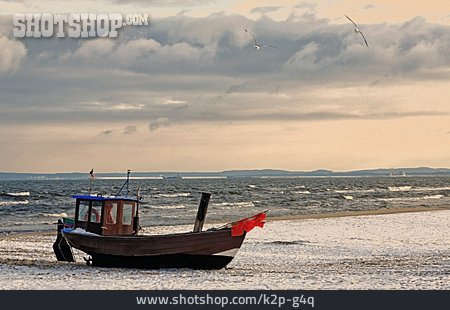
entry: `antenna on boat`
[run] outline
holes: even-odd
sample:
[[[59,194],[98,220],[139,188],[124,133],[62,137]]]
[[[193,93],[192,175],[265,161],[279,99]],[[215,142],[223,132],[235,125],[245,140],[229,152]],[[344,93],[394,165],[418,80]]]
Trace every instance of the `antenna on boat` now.
[[[129,168],[127,171],[127,179],[120,189],[116,194],[115,196],[118,197],[121,192],[125,186],[126,184],[126,197],[128,197],[129,191],[129,179],[131,171]]]

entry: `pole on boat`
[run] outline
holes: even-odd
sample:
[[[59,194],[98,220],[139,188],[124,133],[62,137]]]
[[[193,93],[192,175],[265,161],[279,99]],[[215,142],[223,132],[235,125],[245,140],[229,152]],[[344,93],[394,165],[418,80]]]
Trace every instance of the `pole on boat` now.
[[[139,218],[139,204],[141,200],[140,193],[141,187],[139,186],[137,190],[136,199],[136,210],[134,220],[133,229],[134,227],[134,232],[133,234],[137,235],[140,229]]]
[[[211,194],[212,193],[207,193],[203,192],[201,198],[194,226],[193,232],[201,232],[206,216],[208,206]]]

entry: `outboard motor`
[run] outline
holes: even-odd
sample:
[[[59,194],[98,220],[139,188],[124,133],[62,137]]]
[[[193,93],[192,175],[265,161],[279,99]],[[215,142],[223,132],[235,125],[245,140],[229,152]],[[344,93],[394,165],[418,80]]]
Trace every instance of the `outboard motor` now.
[[[62,230],[64,229],[64,223],[63,223],[60,218],[57,223],[57,236],[56,240],[53,245],[53,249],[55,254],[58,261],[62,261],[75,262],[71,246],[67,243],[66,239],[64,238],[62,234]]]

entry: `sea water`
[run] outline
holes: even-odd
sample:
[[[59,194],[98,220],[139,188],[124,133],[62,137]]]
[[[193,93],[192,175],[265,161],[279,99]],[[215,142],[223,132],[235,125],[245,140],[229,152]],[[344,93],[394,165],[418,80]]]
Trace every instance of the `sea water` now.
[[[247,178],[225,179],[138,179],[130,181],[130,195],[135,197],[137,188],[141,187],[140,221],[142,226],[169,226],[193,223],[202,192],[212,193],[207,215],[206,222],[229,222],[269,209],[268,217],[280,217],[287,218],[291,216],[336,213],[348,211],[361,211],[420,207],[431,208],[450,205],[450,177],[359,177],[327,178]],[[63,217],[74,217],[74,200],[71,196],[77,194],[88,194],[89,180],[31,180],[29,181],[0,181],[0,233],[20,231],[37,231],[54,230],[57,219]],[[110,179],[95,179],[92,185],[92,194],[115,195],[122,186],[124,180]]]

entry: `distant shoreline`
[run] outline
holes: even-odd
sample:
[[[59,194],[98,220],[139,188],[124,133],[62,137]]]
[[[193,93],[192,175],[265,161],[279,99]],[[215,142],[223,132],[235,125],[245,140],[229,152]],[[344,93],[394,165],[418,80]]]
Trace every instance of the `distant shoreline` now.
[[[159,179],[170,178],[176,176],[183,178],[261,178],[280,177],[393,177],[397,178],[423,176],[450,176],[450,168],[434,168],[426,167],[408,168],[389,168],[369,169],[345,171],[335,171],[323,169],[319,169],[310,171],[294,171],[279,169],[256,169],[194,172],[196,171],[185,172],[173,171],[158,171],[152,172],[132,171],[131,178],[144,178]],[[88,169],[85,173],[81,172],[40,173],[12,172],[0,172],[0,180],[80,180],[88,178]],[[127,173],[114,172],[95,172],[96,177],[100,179],[124,179]]]

